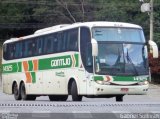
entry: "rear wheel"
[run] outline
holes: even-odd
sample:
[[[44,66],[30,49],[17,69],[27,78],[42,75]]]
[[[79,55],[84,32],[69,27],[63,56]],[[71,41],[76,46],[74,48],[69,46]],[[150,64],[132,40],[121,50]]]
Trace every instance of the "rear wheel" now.
[[[117,95],[116,97],[116,101],[119,102],[123,102],[123,96],[125,95]]]
[[[13,92],[15,100],[21,100],[22,98],[21,99],[20,89],[19,91],[18,86],[16,82],[13,86]]]
[[[82,101],[82,97],[83,96],[79,95],[78,94],[77,86],[75,81],[73,81],[71,86],[71,90],[72,100],[75,101]]]
[[[20,90],[22,99],[25,100],[35,100],[36,98],[36,96],[34,95],[27,95],[26,92],[25,84],[23,83],[22,82]]]
[[[68,95],[49,95],[50,102],[51,101],[66,101],[68,99]]]

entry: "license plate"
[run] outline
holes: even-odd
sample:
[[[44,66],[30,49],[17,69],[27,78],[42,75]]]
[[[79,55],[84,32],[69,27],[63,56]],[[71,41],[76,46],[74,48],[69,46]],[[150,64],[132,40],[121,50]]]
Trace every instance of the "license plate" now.
[[[121,91],[124,92],[128,92],[130,90],[127,88],[121,88]]]

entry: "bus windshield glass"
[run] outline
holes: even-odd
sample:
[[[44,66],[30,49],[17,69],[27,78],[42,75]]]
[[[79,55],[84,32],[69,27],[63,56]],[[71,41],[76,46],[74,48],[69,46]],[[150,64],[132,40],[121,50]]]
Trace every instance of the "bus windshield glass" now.
[[[122,31],[118,31],[119,28],[95,28],[93,31],[93,38],[97,40],[98,44],[98,55],[95,59],[95,72],[98,74],[102,74],[107,75],[105,74],[112,75],[130,75],[134,76],[141,75],[148,75],[147,50],[145,43],[144,37],[142,31],[138,29],[129,29],[123,28],[125,29],[119,29]],[[110,32],[111,32],[111,34],[107,33]],[[102,33],[101,31],[102,29]]]
[[[116,28],[118,27],[114,28],[100,28],[96,27],[98,28],[93,28],[93,37],[98,41],[118,41],[133,42],[143,42],[144,44],[145,40],[142,29],[130,28]]]

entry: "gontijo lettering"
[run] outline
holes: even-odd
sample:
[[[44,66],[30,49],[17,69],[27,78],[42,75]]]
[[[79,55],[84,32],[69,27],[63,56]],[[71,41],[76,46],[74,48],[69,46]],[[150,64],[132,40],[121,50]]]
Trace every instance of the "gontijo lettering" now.
[[[62,66],[66,66],[71,65],[71,59],[70,58],[66,58],[64,59],[59,59],[51,60],[51,67]]]

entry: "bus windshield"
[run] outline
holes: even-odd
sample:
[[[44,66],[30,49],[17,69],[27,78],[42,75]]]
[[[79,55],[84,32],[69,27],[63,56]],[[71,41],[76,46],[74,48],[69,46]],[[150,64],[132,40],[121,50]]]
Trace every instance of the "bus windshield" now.
[[[98,55],[95,60],[95,71],[97,74],[120,75],[135,75],[133,76],[142,75],[147,75],[148,73],[147,49],[145,45],[145,41],[144,38],[143,33],[141,30],[137,29],[127,29],[125,28],[120,31],[118,31],[119,28],[95,28],[93,31],[93,38],[97,40],[98,44]],[[112,35],[107,32],[109,31],[111,31],[116,34],[114,35],[113,33]],[[102,29],[102,33],[100,30]],[[117,33],[120,32],[122,33]]]
[[[103,29],[103,27],[101,28],[95,27],[97,28],[93,28],[93,37],[98,41],[118,41],[133,42],[143,42],[144,44],[145,40],[142,29],[130,28],[108,28],[104,27]]]

